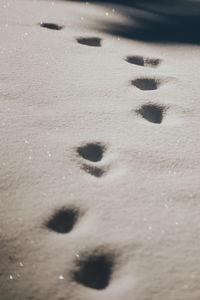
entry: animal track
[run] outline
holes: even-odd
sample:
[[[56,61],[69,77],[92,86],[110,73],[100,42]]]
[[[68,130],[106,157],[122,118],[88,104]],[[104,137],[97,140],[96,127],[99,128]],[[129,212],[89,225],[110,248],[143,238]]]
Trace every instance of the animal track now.
[[[136,112],[142,116],[145,119],[150,122],[158,124],[162,123],[163,117],[164,112],[165,110],[163,106],[160,106],[152,104],[144,104],[146,105],[142,105],[140,109],[136,110]]]
[[[81,147],[79,147],[78,146],[77,151],[81,157],[82,156],[84,159],[94,162],[102,161],[101,160],[106,149],[105,148],[101,143],[90,143],[85,145]]]
[[[55,231],[55,232],[64,234],[70,232],[73,228],[77,220],[78,216],[78,211],[74,208],[61,208],[63,209],[59,209],[45,224],[48,229]]]
[[[131,82],[132,84],[133,85],[139,89],[145,91],[150,90],[154,90],[158,89],[159,85],[161,84],[161,80],[152,78],[141,78],[134,80]]]
[[[146,56],[146,58],[142,56],[127,56],[125,59],[128,63],[137,65],[147,67],[154,67],[154,68],[159,66],[161,62],[161,60],[160,59],[148,58]]]
[[[54,23],[42,23],[44,22],[40,23],[40,26],[46,28],[53,30],[60,30],[64,27]]]
[[[101,39],[97,37],[91,37],[83,38],[85,37],[81,37],[76,39],[79,44],[81,44],[89,46],[97,47],[101,47]]]
[[[105,172],[106,171],[101,168],[94,166],[92,166],[84,164],[82,167],[83,170],[92,175],[96,177],[102,177],[104,174]]]
[[[108,286],[111,276],[113,269],[113,261],[109,255],[99,255],[95,254],[88,257],[84,260],[79,260],[77,263],[77,269],[73,274],[73,279],[79,283],[87,287],[99,290],[103,290],[104,289]]]

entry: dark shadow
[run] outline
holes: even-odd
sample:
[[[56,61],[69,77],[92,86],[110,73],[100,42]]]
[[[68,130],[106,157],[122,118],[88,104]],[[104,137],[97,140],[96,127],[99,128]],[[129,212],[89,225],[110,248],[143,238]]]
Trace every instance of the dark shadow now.
[[[84,164],[82,167],[83,170],[93,176],[98,177],[102,177],[104,175],[105,171],[103,168],[95,167],[96,166],[91,166]]]
[[[160,106],[151,104],[145,104],[147,105],[143,105],[140,109],[136,110],[137,113],[143,117],[143,118],[152,123],[161,124],[163,119],[163,116],[164,108]]]
[[[78,212],[74,209],[69,209],[61,208],[60,210],[56,211],[50,219],[45,224],[47,228],[58,233],[62,233],[63,234],[70,232],[73,228],[75,224],[78,217]]]
[[[40,25],[41,27],[53,30],[60,30],[64,27],[59,25],[58,24],[52,23],[40,23]]]
[[[131,82],[132,84],[133,85],[139,89],[145,91],[154,90],[158,89],[158,88],[161,83],[162,82],[158,79],[148,78],[140,78],[136,79]]]
[[[81,38],[77,38],[77,42],[80,44],[88,46],[97,47],[101,47],[101,39],[97,37],[79,37]]]
[[[151,58],[140,56],[136,55],[138,56],[127,56],[125,59],[128,63],[144,67],[148,67],[155,68],[159,66],[161,64],[162,60],[155,58]]]
[[[110,22],[105,20],[101,23],[97,24],[97,29],[110,34],[125,38],[150,42],[167,43],[183,43],[200,44],[200,36],[199,32],[200,24],[200,2],[193,0],[150,0],[140,0],[124,1],[120,0],[102,1],[92,0],[91,3],[96,3],[97,5],[101,5],[113,7],[117,4],[117,13],[126,17],[127,22],[122,23],[120,22]]]
[[[90,288],[101,290],[105,289],[108,286],[112,272],[113,267],[113,263],[109,256],[103,255],[92,255],[83,260],[84,261],[79,261],[77,266],[78,270],[74,272],[73,277],[78,283]]]
[[[89,143],[79,147],[77,149],[78,154],[83,158],[90,161],[95,162],[101,161],[102,157],[103,159],[103,154],[105,150],[105,146],[99,143]]]

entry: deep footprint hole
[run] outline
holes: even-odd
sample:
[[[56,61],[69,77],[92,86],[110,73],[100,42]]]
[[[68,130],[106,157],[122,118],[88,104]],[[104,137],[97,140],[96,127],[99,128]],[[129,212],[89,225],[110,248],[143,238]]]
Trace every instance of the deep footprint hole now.
[[[137,65],[141,66],[150,67],[156,67],[160,65],[161,61],[160,59],[148,58],[147,58],[140,56],[129,56],[124,59],[128,62],[128,63]]]
[[[163,107],[156,105],[151,104],[148,104],[141,106],[141,108],[136,111],[139,114],[145,119],[150,122],[158,124],[161,124],[163,119],[164,109]]]
[[[142,90],[154,90],[158,89],[159,86],[161,82],[159,81],[161,80],[149,78],[140,78],[142,79],[137,79],[132,81],[132,85],[133,85],[139,89]]]
[[[63,233],[61,234],[69,233],[73,228],[77,220],[78,216],[78,211],[75,209],[67,209],[63,208],[59,210],[58,210],[45,224],[47,228],[58,233]]]
[[[42,23],[44,22],[40,23],[40,26],[46,28],[53,30],[60,30],[64,27],[54,23]]]
[[[74,278],[78,283],[88,287],[91,288],[99,290],[105,289],[108,285],[109,284],[113,268],[113,263],[112,259],[108,256],[104,255],[95,255],[87,258],[86,260],[78,262],[78,270],[74,272],[73,276]]]
[[[76,39],[79,44],[90,46],[95,47],[101,47],[101,42],[102,40],[100,38],[96,37],[91,37],[85,38],[81,37]]]
[[[105,147],[103,145],[96,143],[89,143],[91,144],[87,144],[81,147],[78,147],[77,150],[78,154],[85,159],[90,161],[95,162],[101,161],[102,157],[103,159],[103,154],[105,150]]]

